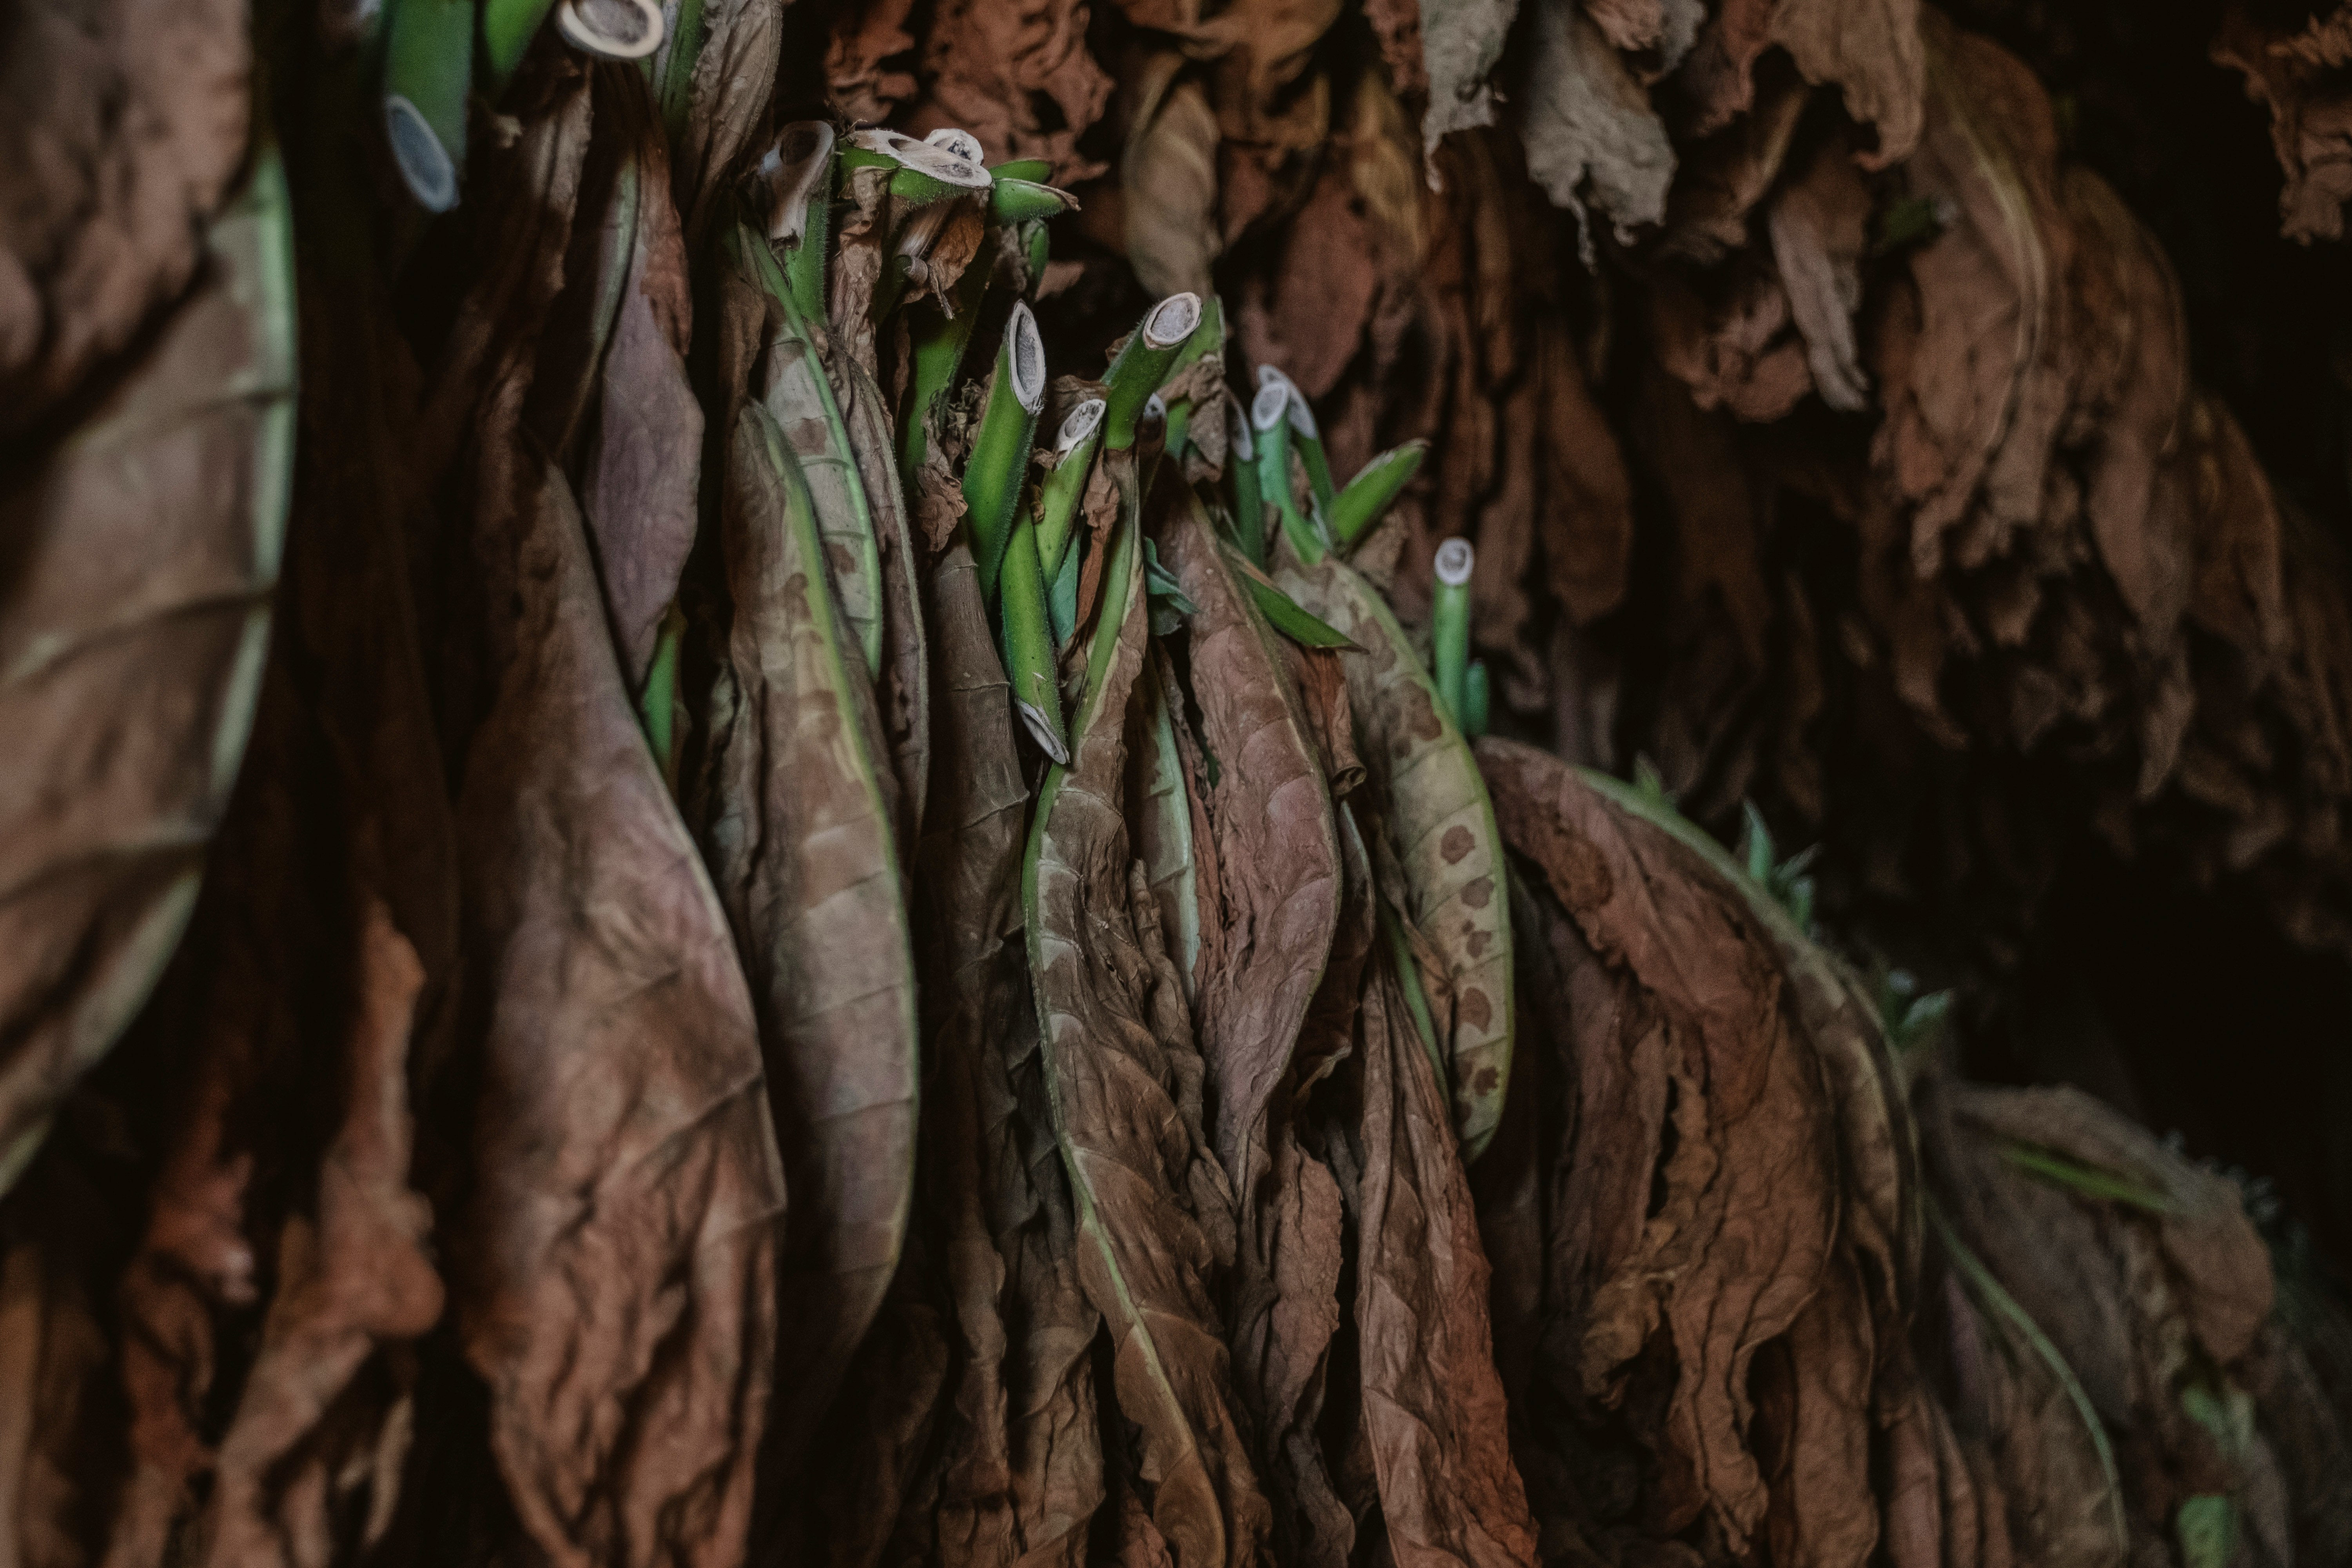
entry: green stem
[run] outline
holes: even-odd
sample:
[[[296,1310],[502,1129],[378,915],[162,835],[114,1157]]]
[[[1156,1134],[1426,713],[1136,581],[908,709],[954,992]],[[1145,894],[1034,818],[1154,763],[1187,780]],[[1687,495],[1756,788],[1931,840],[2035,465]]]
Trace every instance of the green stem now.
[[[1065,420],[1056,437],[1057,464],[1041,486],[1038,542],[1045,570],[1050,577],[1058,571],[1070,539],[1080,501],[1099,443],[1106,405],[1103,399],[1090,398],[1077,405]]]
[[[383,90],[384,124],[396,167],[416,203],[429,212],[446,212],[457,205],[466,153],[467,97],[473,66],[475,19],[471,0],[388,0]]]
[[[1255,437],[1255,461],[1260,506],[1276,510],[1283,533],[1303,562],[1311,564],[1321,560],[1326,552],[1321,541],[1297,503],[1290,474],[1290,426],[1287,414],[1290,394],[1286,381],[1263,384],[1252,405],[1251,418]]]
[[[773,155],[780,165],[774,179],[782,208],[770,216],[769,237],[787,244],[782,264],[791,300],[805,321],[821,323],[827,320],[827,268],[833,184],[835,134],[830,124],[807,120],[786,126]]]
[[[1055,763],[1066,763],[1069,754],[1058,686],[1055,641],[1049,623],[1045,578],[1034,520],[1024,511],[1014,526],[1004,556],[1002,578],[1002,620],[1007,671],[1018,712],[1041,750]]]
[[[1222,362],[1223,348],[1223,326],[1221,300],[1213,294],[1205,302],[1202,321],[1171,366],[1170,379],[1179,376],[1213,351]],[[1165,449],[1169,457],[1181,464],[1195,401],[1182,397],[1169,406]]]
[[[1466,672],[1461,728],[1468,737],[1475,739],[1487,732],[1490,712],[1490,683],[1487,667],[1481,661],[1472,661]]]
[[[928,457],[932,413],[961,371],[994,264],[994,248],[984,245],[960,279],[954,294],[952,316],[944,313],[935,305],[923,308],[913,339],[911,383],[904,425],[900,432],[899,458],[902,484],[912,496],[918,473]]]
[[[1428,441],[1417,439],[1373,458],[1333,500],[1326,512],[1339,547],[1344,552],[1353,547],[1381,517],[1406,483],[1420,470],[1428,450]]]
[[[554,4],[554,0],[484,0],[480,16],[480,43],[483,70],[488,79],[488,95],[493,102],[498,101]]]
[[[989,167],[987,172],[994,181],[1013,180],[1042,184],[1050,180],[1053,166],[1048,161],[1040,159],[1022,159],[1010,161]]]
[[[1445,540],[1435,552],[1433,566],[1435,582],[1433,605],[1433,671],[1439,696],[1448,717],[1460,726],[1465,713],[1465,675],[1469,637],[1470,581],[1475,563],[1475,551],[1467,540],[1457,537]]]
[[[1176,357],[1200,324],[1202,312],[1200,296],[1186,291],[1163,299],[1148,312],[1106,372],[1105,446],[1111,450],[1128,450],[1134,446],[1138,423],[1146,401],[1163,384]]]
[[[1230,488],[1234,541],[1253,563],[1265,561],[1267,542],[1264,523],[1265,510],[1255,464],[1255,444],[1248,416],[1237,405],[1229,405],[1229,431],[1230,451],[1225,478]]]
[[[1035,421],[1043,405],[1046,380],[1043,348],[1034,319],[1025,303],[1015,303],[1000,351],[991,391],[963,475],[962,488],[983,596],[992,602],[1026,474]]]
[[[1301,458],[1316,506],[1328,512],[1335,498],[1335,490],[1318,426],[1310,405],[1296,384],[1277,367],[1268,365],[1260,367],[1261,386],[1278,384],[1286,388],[1288,397],[1286,407],[1292,444]]]
[[[1389,947],[1411,1016],[1433,1066],[1441,1093],[1450,1104],[1452,1094],[1449,1068],[1421,979],[1418,964],[1398,916],[1386,899],[1376,899],[1381,931]]]

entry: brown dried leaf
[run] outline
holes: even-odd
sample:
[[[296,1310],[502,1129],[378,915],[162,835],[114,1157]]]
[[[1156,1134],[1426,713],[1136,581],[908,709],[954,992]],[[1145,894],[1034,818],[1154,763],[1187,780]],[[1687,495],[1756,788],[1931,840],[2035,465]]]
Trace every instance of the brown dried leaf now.
[[[1112,1331],[1119,1410],[1140,1430],[1140,1479],[1150,1492],[1150,1517],[1185,1563],[1241,1564],[1258,1559],[1270,1524],[1229,1387],[1228,1355],[1206,1284],[1222,1251],[1230,1256],[1232,1194],[1198,1127],[1200,1081],[1180,984],[1163,955],[1154,963],[1158,913],[1137,862],[1131,888],[1123,804],[1128,696],[1140,668],[1148,633],[1140,543],[1132,522],[1123,525],[1107,583],[1088,693],[1076,723],[1073,763],[1048,773],[1032,832],[1027,889],[1029,953],[1043,1028],[1045,1083],[1077,1210],[1079,1278]]]
[[[520,394],[509,383],[488,410],[480,469],[478,552],[488,587],[496,700],[467,755],[460,806],[473,974],[488,1022],[476,1144],[477,1194],[456,1227],[458,1266],[452,1271],[467,1352],[489,1389],[492,1443],[522,1529],[554,1563],[734,1563],[741,1556],[774,1349],[776,1239],[785,1200],[750,1002],[721,912],[631,712],[609,647],[581,522],[560,475],[509,450]]]
[[[1535,1527],[1509,1447],[1504,1388],[1496,1367],[1487,1311],[1488,1272],[1468,1183],[1455,1150],[1446,1100],[1411,1020],[1391,963],[1374,958],[1359,1016],[1362,1108],[1356,1321],[1367,1440],[1370,1448],[1390,1549],[1402,1563],[1453,1563],[1494,1568],[1535,1563]]]
[[[1585,10],[1569,0],[1538,0],[1517,99],[1517,129],[1526,147],[1528,172],[1558,206],[1567,209],[1585,226],[1588,203],[1611,221],[1621,238],[1629,239],[1634,227],[1662,222],[1675,162],[1668,137],[1643,89]]]
[[[244,6],[223,0],[150,14],[126,0],[47,0],[16,14],[0,70],[0,98],[10,106],[0,137],[0,432],[20,432],[70,392],[103,360],[128,348],[152,314],[182,293],[217,239],[207,237],[247,151],[252,58]],[[232,348],[237,364],[249,351]]]
[[[12,542],[0,603],[0,721],[13,738],[0,774],[0,1192],[23,1170],[58,1103],[136,1014],[187,924],[209,839],[221,822],[255,712],[283,540],[293,447],[294,341],[291,235],[282,172],[269,158],[204,236],[205,278],[134,364],[90,408],[67,439],[10,466],[0,484],[0,533]],[[197,103],[221,86],[207,71],[229,73],[236,127],[243,127],[242,57],[224,64],[221,40],[181,34],[182,16],[150,40],[188,53],[169,68]],[[171,171],[147,153],[128,191]],[[67,344],[41,374],[58,376],[85,346]],[[198,164],[219,152],[198,135],[182,153]],[[11,68],[42,68],[39,52],[10,50]],[[114,259],[142,274],[157,258],[131,251]],[[157,222],[186,222],[178,200]],[[145,278],[122,283],[144,304]]]
[[[788,1468],[809,1440],[894,1274],[913,1198],[918,1083],[915,976],[894,821],[896,797],[861,654],[830,584],[815,504],[781,429],[757,404],[745,406],[728,453],[723,540],[732,610],[726,655],[737,700],[731,724],[714,726],[704,844],[752,987],[773,1113],[793,1202],[780,1262],[780,1326],[796,1355],[771,1419],[776,1446]]]
[[[1837,1149],[1819,1062],[1784,1001],[1784,976],[1738,894],[1667,834],[1628,816],[1553,757],[1492,739],[1479,746],[1505,835],[1565,919],[1544,934],[1555,983],[1536,987],[1528,1051],[1545,1049],[1564,1073],[1545,1300],[1548,1376],[1566,1399],[1626,1410],[1633,1439],[1656,1460],[1654,1513],[1666,1534],[1706,1512],[1735,1552],[1766,1523],[1775,1498],[1748,1401],[1759,1354],[1794,1327],[1827,1281],[1839,1202]],[[1811,1442],[1852,1453],[1868,1415],[1834,1394],[1867,1384],[1871,1346],[1818,1326],[1781,1349],[1801,1411],[1821,1388],[1843,1439]],[[1802,1482],[1832,1489],[1826,1510],[1792,1497],[1807,1539],[1855,1539],[1870,1509],[1854,1475],[1832,1470]]]
[[[977,0],[943,0],[933,14],[919,59],[924,93],[907,112],[908,122],[918,134],[940,126],[958,126],[977,137],[991,160],[1042,158],[1054,165],[1051,183],[1067,187],[1098,176],[1104,170],[1079,154],[1078,141],[1103,115],[1112,93],[1112,80],[1086,48],[1089,10],[1084,0],[1016,0],[1011,5]]]
[[[2215,61],[2242,74],[2248,96],[2268,105],[2273,142],[2285,182],[2280,199],[2282,232],[2302,242],[2343,236],[2343,204],[2352,198],[2352,93],[2340,77],[2327,74],[2347,64],[2343,41],[2347,32],[2341,12],[2310,18],[2303,34],[2289,38],[2257,18],[2242,3],[2227,7],[2210,52]]]
[[[683,236],[672,205],[667,143],[645,75],[625,66],[605,66],[598,70],[599,98],[626,145],[630,236],[611,333],[599,373],[600,395],[579,495],[595,544],[597,567],[628,688],[635,693],[643,684],[662,619],[676,596],[678,578],[697,533],[703,413],[685,374],[692,311]]]

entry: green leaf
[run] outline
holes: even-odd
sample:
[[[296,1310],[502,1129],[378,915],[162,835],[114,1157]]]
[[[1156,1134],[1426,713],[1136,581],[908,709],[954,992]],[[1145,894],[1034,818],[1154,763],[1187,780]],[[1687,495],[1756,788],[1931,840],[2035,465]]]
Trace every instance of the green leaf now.
[[[2095,1199],[2117,1202],[2149,1213],[2160,1215],[2171,1213],[2176,1205],[2164,1194],[2127,1176],[2074,1161],[2053,1152],[2021,1142],[2004,1142],[2000,1147],[2000,1157],[2011,1165],[2047,1182]]]

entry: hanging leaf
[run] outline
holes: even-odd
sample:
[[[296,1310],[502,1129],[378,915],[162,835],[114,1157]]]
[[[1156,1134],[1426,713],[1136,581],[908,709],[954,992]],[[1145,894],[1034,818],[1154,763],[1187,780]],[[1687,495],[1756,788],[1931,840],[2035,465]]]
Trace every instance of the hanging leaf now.
[[[780,1260],[782,1342],[797,1347],[779,1388],[772,1424],[787,1466],[808,1441],[893,1277],[912,1205],[917,1111],[917,1031],[913,964],[897,839],[895,790],[858,648],[824,573],[820,513],[784,435],[761,404],[750,404],[740,417],[728,457],[723,538],[732,612],[725,652],[735,694],[731,721],[711,738],[711,796],[701,834],[751,980],[793,1207]]]
[[[1068,767],[1051,768],[1040,791],[1023,879],[1029,953],[1040,1015],[1046,1087],[1079,1220],[1079,1277],[1113,1335],[1118,1409],[1139,1429],[1150,1521],[1187,1563],[1239,1565],[1257,1560],[1270,1525],[1230,1388],[1229,1358],[1207,1283],[1221,1248],[1231,1248],[1231,1191],[1194,1120],[1200,1114],[1198,1068],[1172,964],[1156,984],[1140,921],[1159,922],[1139,864],[1129,888],[1129,842],[1122,811],[1128,700],[1147,648],[1140,531],[1130,515],[1113,544]]]
[[[295,439],[292,242],[283,170],[267,142],[244,189],[205,232],[204,280],[63,442],[8,466],[0,485],[0,533],[13,542],[5,588],[0,588],[0,719],[14,738],[0,793],[0,1193],[23,1171],[58,1103],[130,1023],[178,942],[194,900],[207,842],[221,822],[254,718],[284,536]]]
[[[1347,635],[1364,653],[1343,657],[1361,754],[1373,786],[1381,793],[1408,893],[1407,915],[1439,956],[1451,1016],[1436,1021],[1451,1079],[1454,1124],[1466,1159],[1475,1160],[1493,1135],[1507,1094],[1513,1030],[1511,935],[1502,850],[1491,804],[1465,740],[1443,711],[1433,683],[1385,602],[1357,572],[1334,559],[1306,567],[1286,557],[1275,579],[1298,603]]]

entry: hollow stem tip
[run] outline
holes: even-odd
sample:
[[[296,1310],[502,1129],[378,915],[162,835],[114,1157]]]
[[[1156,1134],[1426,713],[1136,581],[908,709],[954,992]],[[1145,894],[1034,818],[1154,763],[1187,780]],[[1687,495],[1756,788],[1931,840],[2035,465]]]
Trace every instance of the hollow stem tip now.
[[[1044,403],[1046,382],[1044,347],[1033,315],[1025,303],[1015,301],[1009,320],[979,429],[962,475],[962,488],[983,594],[993,599],[1025,475],[1035,423]]]
[[[1328,511],[1334,500],[1336,489],[1319,432],[1319,424],[1303,394],[1280,368],[1266,364],[1259,369],[1261,386],[1282,384],[1288,393],[1286,410],[1293,447],[1299,454],[1317,506]]]
[[[832,126],[820,121],[801,121],[785,127],[775,147],[761,163],[761,174],[769,190],[768,238],[786,247],[783,265],[791,303],[809,321],[822,321],[825,314],[826,271],[835,136]]]
[[[658,0],[560,0],[554,15],[559,33],[572,47],[594,58],[623,62],[644,59],[657,51],[665,36],[665,18]]]
[[[1147,313],[1106,372],[1106,412],[1104,443],[1109,450],[1127,450],[1134,445],[1137,425],[1146,401],[1164,382],[1179,352],[1201,322],[1202,308],[1199,295],[1183,291],[1162,300]]]
[[[1251,422],[1255,434],[1255,463],[1262,509],[1272,508],[1279,519],[1282,531],[1302,561],[1312,564],[1326,554],[1321,539],[1297,504],[1291,480],[1290,468],[1291,427],[1287,412],[1292,392],[1286,379],[1263,382],[1251,407]],[[1263,563],[1265,543],[1261,523],[1257,559]]]
[[[1038,543],[1044,574],[1051,581],[1059,570],[1072,533],[1079,504],[1099,443],[1107,405],[1102,398],[1088,398],[1076,406],[1065,419],[1054,441],[1058,462],[1042,484],[1039,506]]]
[[[1433,557],[1433,660],[1435,683],[1448,717],[1459,727],[1465,717],[1465,678],[1469,639],[1470,583],[1475,564],[1475,551],[1468,540],[1454,536],[1441,542]]]
[[[467,96],[471,80],[476,25],[473,6],[465,0],[397,0],[388,7],[383,69],[383,121],[390,151],[404,184],[421,207],[436,214],[457,206],[466,156]]]

